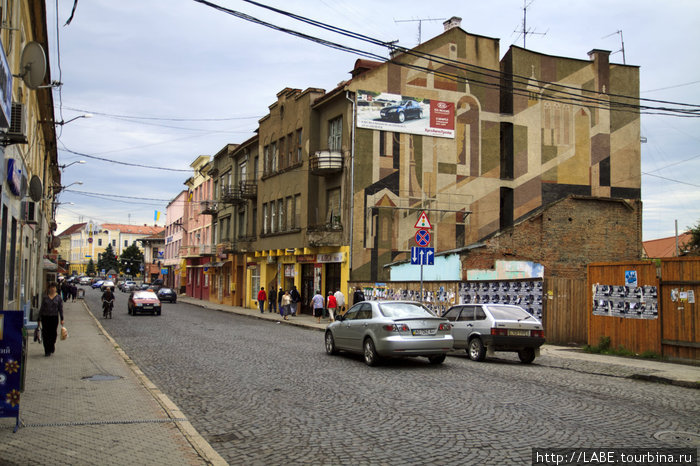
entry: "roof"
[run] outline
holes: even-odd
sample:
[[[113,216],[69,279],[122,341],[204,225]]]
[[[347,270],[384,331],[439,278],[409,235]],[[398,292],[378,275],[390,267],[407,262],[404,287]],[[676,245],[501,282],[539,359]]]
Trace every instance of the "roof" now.
[[[642,242],[645,255],[650,258],[659,258],[676,257],[675,248],[676,250],[676,237],[674,236],[651,240]],[[680,249],[685,244],[691,241],[692,235],[688,232],[678,235],[678,243]]]
[[[164,229],[159,232],[150,236],[143,238],[142,238],[138,241],[145,242],[153,242],[164,241],[165,239],[165,231]]]
[[[83,223],[81,223],[75,224],[69,227],[57,236],[62,236],[71,235],[81,230],[87,225],[84,221]]]
[[[101,230],[116,230],[124,234],[137,234],[148,235],[148,236],[156,234],[164,230],[164,227],[143,225],[110,224],[106,223],[101,225]]]

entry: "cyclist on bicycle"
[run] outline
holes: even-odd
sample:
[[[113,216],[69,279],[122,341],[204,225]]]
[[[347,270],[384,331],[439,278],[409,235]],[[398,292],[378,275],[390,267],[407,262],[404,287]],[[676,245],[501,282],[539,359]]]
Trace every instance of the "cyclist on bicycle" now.
[[[106,317],[108,312],[112,313],[111,312],[115,298],[115,296],[112,291],[111,287],[107,287],[103,293],[101,298],[103,305],[103,317]]]

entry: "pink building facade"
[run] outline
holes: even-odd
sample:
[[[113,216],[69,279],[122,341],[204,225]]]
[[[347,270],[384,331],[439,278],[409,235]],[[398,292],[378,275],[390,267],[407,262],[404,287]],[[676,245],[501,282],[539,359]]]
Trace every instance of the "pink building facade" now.
[[[184,292],[186,279],[186,269],[184,261],[180,257],[180,251],[182,247],[186,245],[187,236],[184,229],[185,213],[185,207],[188,197],[188,191],[183,189],[168,205],[166,211],[165,240],[165,247],[163,265],[166,272],[163,278],[166,285],[180,293]]]

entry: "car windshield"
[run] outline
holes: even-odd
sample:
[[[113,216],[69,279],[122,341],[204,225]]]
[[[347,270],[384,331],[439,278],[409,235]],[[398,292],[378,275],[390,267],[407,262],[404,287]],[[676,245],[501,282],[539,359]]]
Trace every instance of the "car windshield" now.
[[[154,292],[146,291],[139,291],[141,292],[136,292],[134,295],[134,299],[157,299],[157,297]]]
[[[159,294],[164,294],[171,293],[172,291],[171,289],[167,288],[162,288],[159,290]]]
[[[419,318],[436,317],[431,311],[417,303],[399,302],[389,302],[387,303],[380,303],[379,306],[381,313],[386,317],[395,319],[406,318]]]
[[[488,309],[494,318],[498,320],[512,320],[525,319],[532,316],[528,312],[523,309],[519,307],[513,306],[488,306]]]

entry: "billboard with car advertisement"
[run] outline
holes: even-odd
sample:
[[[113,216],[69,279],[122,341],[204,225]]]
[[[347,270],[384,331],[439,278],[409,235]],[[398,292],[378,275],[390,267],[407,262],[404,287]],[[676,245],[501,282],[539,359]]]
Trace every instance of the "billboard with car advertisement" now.
[[[359,90],[357,94],[357,127],[369,129],[450,138],[455,138],[454,123],[455,103],[393,94]]]

